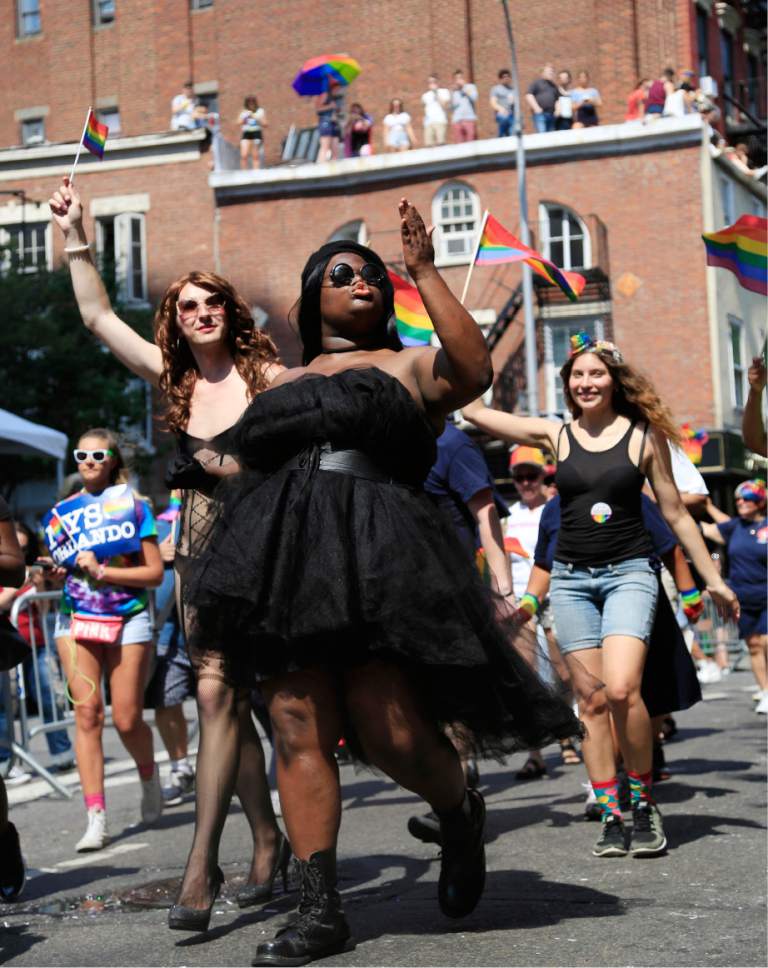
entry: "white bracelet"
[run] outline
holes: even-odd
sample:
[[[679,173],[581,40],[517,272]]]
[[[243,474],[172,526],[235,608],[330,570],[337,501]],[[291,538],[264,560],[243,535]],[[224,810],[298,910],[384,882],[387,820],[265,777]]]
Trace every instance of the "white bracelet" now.
[[[86,243],[77,246],[69,247],[65,247],[63,251],[70,254],[79,253],[89,251],[91,247],[91,243]]]

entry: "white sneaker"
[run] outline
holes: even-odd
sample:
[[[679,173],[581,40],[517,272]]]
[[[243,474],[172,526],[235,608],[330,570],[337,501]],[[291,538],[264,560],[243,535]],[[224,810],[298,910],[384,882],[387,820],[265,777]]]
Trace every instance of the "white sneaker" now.
[[[162,814],[164,805],[163,794],[157,766],[155,765],[153,776],[148,781],[141,780],[142,795],[141,800],[141,813],[142,821],[148,825],[155,824]]]
[[[755,708],[755,712],[759,714],[768,715],[768,691],[763,693],[763,696]]]
[[[704,660],[700,665],[697,674],[698,679],[701,684],[713,684],[719,682],[721,678],[720,670],[714,661],[710,660]]]
[[[103,849],[109,842],[106,813],[99,808],[94,808],[88,811],[88,825],[84,835],[76,845],[76,852],[82,852],[97,851]]]
[[[7,786],[17,786],[25,783],[32,779],[32,774],[16,764],[13,764],[9,769],[4,779]]]

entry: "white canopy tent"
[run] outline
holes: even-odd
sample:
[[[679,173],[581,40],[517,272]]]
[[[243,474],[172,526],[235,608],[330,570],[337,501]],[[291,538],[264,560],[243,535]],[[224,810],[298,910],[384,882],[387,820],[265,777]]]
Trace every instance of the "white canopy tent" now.
[[[43,454],[57,459],[57,479],[59,484],[63,478],[63,470],[68,440],[65,434],[52,428],[32,422],[17,416],[6,410],[0,409],[0,454]]]

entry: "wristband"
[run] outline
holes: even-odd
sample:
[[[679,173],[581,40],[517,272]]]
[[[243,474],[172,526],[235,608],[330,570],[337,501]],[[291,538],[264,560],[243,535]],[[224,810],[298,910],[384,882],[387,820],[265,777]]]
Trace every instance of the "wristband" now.
[[[97,570],[96,579],[98,581],[102,581],[104,577],[105,570],[105,566],[102,562]]]
[[[679,594],[684,606],[690,606],[699,604],[701,601],[701,592],[696,587],[686,590],[681,590]]]
[[[522,596],[519,603],[519,608],[529,613],[531,617],[535,616],[539,610],[540,604],[538,597],[526,591]]]
[[[66,253],[71,254],[80,253],[84,252],[89,251],[91,247],[91,243],[86,243],[75,246],[69,247],[65,247],[63,251]]]

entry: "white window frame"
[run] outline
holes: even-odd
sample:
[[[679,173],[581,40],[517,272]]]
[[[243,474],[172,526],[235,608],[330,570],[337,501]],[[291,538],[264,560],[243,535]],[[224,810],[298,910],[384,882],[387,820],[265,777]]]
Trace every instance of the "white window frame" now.
[[[53,255],[50,222],[37,218],[27,220],[24,225],[28,231],[33,227],[37,228],[44,227],[44,246],[40,249],[34,249],[36,253],[42,252],[44,265],[37,261],[26,264],[22,270],[20,258],[18,270],[27,273],[36,273],[42,268],[49,270],[52,268]],[[11,253],[9,249],[9,243],[12,239],[12,235],[18,232],[18,239],[21,240],[22,223],[20,219],[12,222],[0,223],[0,246],[2,250],[2,255],[0,263],[0,273],[4,274],[9,270],[11,262]],[[17,245],[17,254],[20,247]]]
[[[101,8],[101,0],[91,0],[92,22],[94,26],[105,26],[114,23],[116,19],[117,7],[117,0],[112,0],[113,12],[111,18],[105,19],[104,15]],[[109,0],[103,0],[103,2],[109,2]]]
[[[580,316],[543,320],[544,350],[544,359],[543,368],[545,384],[545,396],[547,413],[551,415],[567,416],[569,412],[564,400],[561,408],[558,403],[557,396],[559,371],[564,361],[558,364],[554,358],[554,330],[567,329],[572,334],[585,329],[589,331],[589,327],[594,327],[594,335],[596,339],[605,339],[605,318],[601,315],[594,316]]]
[[[103,258],[105,243],[104,223],[111,220],[114,224],[114,255],[116,276],[121,300],[125,303],[136,306],[148,306],[146,225],[145,214],[134,212],[122,212],[111,216],[97,216],[96,221],[96,247],[98,256]],[[132,228],[135,223],[139,224],[141,256],[141,292],[137,293],[132,289],[134,272],[132,236]]]
[[[36,36],[42,33],[42,18],[40,4],[40,0],[37,0],[36,11],[22,11],[22,0],[15,0],[16,8],[16,36],[20,39],[28,37]],[[25,18],[37,16],[37,30],[24,30]]]
[[[190,0],[190,6],[191,10],[195,11],[209,8],[213,6],[215,0]]]
[[[434,235],[436,254],[435,263],[438,267],[456,265],[467,265],[471,262],[477,241],[477,236],[481,222],[481,211],[479,197],[476,191],[464,182],[454,181],[442,185],[432,199],[432,223],[436,228]],[[443,218],[442,210],[443,202],[448,193],[459,190],[467,193],[467,198],[471,203],[472,210],[469,216]],[[460,253],[448,252],[447,242],[461,239],[465,241],[465,251]],[[444,226],[452,224],[471,222],[473,228],[454,232],[444,232]]]
[[[724,225],[732,225],[735,220],[735,208],[734,185],[732,179],[724,175],[719,175],[720,198]]]
[[[120,134],[122,129],[119,106],[115,104],[113,105],[97,108],[95,112],[100,123],[105,124],[109,130],[109,135],[113,137]],[[110,118],[117,120],[110,123]]]
[[[540,250],[546,259],[551,260],[551,240],[562,241],[563,245],[563,265],[557,267],[568,271],[591,268],[592,264],[591,241],[589,230],[583,219],[569,207],[556,202],[542,202],[539,206]],[[583,265],[574,265],[571,258],[571,239],[579,239],[583,242]],[[558,233],[552,233],[551,209],[561,209],[565,216],[560,226]],[[568,219],[568,214],[576,221],[581,231],[581,236],[572,236]]]
[[[729,378],[732,406],[735,411],[742,412],[746,401],[748,391],[747,370],[745,355],[744,324],[742,319],[727,313],[728,329],[728,344]],[[733,347],[733,336],[734,330],[738,332],[738,341],[740,361],[734,360]],[[737,391],[740,387],[741,393],[741,403],[738,402]]]
[[[20,121],[20,140],[22,145],[30,147],[46,143],[45,128],[45,118],[41,116],[32,118],[25,118]],[[35,125],[39,123],[41,130],[41,135],[30,137],[25,134],[25,127],[29,125]]]

